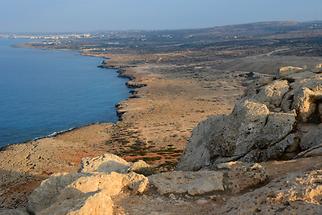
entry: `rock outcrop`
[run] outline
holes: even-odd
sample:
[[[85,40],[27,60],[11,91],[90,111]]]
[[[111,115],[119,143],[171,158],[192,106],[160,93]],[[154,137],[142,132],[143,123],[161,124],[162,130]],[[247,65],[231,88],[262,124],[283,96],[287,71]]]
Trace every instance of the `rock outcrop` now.
[[[68,174],[66,173],[54,175],[42,182],[42,184],[32,192],[28,199],[28,204],[27,211],[33,214],[76,215],[94,214],[97,215],[108,215],[113,214],[113,198],[123,192],[128,192],[132,194],[139,194],[144,192],[148,187],[148,179],[144,176],[129,170],[132,165],[119,157],[111,154],[106,154],[92,159],[83,159],[80,172]],[[142,161],[139,165],[134,165],[137,170],[142,166]]]
[[[200,195],[212,192],[220,191],[224,191],[224,183],[223,181],[224,177],[223,172],[210,171],[188,172],[183,172],[179,171],[177,172],[170,172],[153,175],[149,177],[149,181],[155,186],[160,194],[182,194],[187,193],[191,195]]]
[[[227,202],[223,208],[218,214],[272,214],[322,214],[322,187],[321,183],[322,179],[322,170],[314,170],[306,173],[299,173],[289,174],[286,176],[273,180],[265,186],[240,196],[234,197]]]
[[[248,164],[240,162],[228,162],[217,166],[215,170],[205,170],[193,172],[189,171],[178,171],[156,174],[149,177],[150,184],[156,187],[158,192],[163,195],[166,194],[187,194],[195,196],[212,193],[233,193],[231,194],[239,193],[247,189],[258,186],[267,181],[268,177],[264,168],[258,164]]]
[[[195,172],[186,172],[180,171],[160,173],[149,176],[148,178],[143,175],[135,173],[134,170],[140,170],[149,166],[141,160],[133,164],[128,162],[117,156],[110,154],[106,154],[91,159],[87,158],[83,159],[79,173],[67,173],[55,174],[46,180],[42,182],[40,186],[34,190],[28,198],[28,205],[26,209],[4,210],[0,210],[0,214],[30,214],[45,215],[49,214],[56,215],[105,215],[118,214],[121,209],[117,204],[123,198],[128,198],[138,196],[144,193],[150,197],[154,201],[159,201],[160,198],[167,198],[171,199],[177,195],[189,195],[198,198],[204,195],[225,193],[230,194],[240,193],[246,189],[256,187],[267,181],[267,175],[264,168],[258,164],[248,164],[240,162],[232,162],[219,165],[214,169]]]
[[[147,189],[148,181],[145,176],[134,173],[122,174],[114,172],[110,173],[96,173],[95,172],[88,174],[65,174],[53,176],[43,182],[28,198],[28,211],[34,214],[102,214],[112,214],[113,208],[112,209],[113,203],[112,198],[125,190],[135,194],[144,192]]]
[[[230,162],[226,163],[223,163],[216,166],[216,170],[224,172],[224,186],[225,190],[229,193],[235,194],[252,188],[257,187],[267,182],[269,178],[268,173],[267,175],[266,171],[264,167],[257,163],[253,164],[238,162]]]
[[[249,90],[245,97],[238,102],[230,115],[226,116],[218,116],[212,117],[201,123],[193,130],[192,135],[185,152],[178,166],[178,170],[199,170],[199,169],[230,161],[260,162],[275,159],[290,159],[301,155],[305,156],[321,154],[320,127],[322,116],[322,79],[319,75],[312,76],[311,72],[311,78],[295,80],[290,82],[286,80],[276,80],[266,85]],[[302,127],[309,125],[313,128],[308,133],[303,131]],[[300,153],[306,151],[306,153]]]

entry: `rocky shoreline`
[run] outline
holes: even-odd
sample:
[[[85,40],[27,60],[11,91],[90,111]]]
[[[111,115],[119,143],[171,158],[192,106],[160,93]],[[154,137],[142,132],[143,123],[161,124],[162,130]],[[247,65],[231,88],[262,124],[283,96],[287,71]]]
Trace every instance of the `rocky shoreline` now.
[[[317,153],[313,156],[297,157],[303,148],[296,138],[285,138],[290,136],[299,135],[297,126],[311,121],[311,117],[319,112],[321,80],[312,73],[308,80],[307,72],[301,73],[289,71],[279,76],[280,80],[275,80],[275,74],[266,74],[238,71],[219,71],[193,63],[184,65],[161,63],[159,54],[154,55],[92,54],[94,56],[110,58],[101,66],[119,68],[120,76],[129,78],[129,85],[135,88],[131,97],[116,106],[121,118],[116,124],[96,124],[51,137],[24,144],[11,146],[0,152],[1,185],[0,202],[2,208],[20,208],[11,210],[0,210],[0,214],[47,214],[57,210],[63,214],[88,214],[91,208],[97,214],[205,214],[287,214],[294,213],[317,214],[321,213],[322,188],[321,183],[321,157],[318,139],[307,147]],[[303,87],[307,87],[312,90],[302,94]],[[292,79],[293,76],[299,77],[299,83]],[[320,137],[315,133],[309,136]],[[41,199],[49,200],[42,204]],[[290,110],[296,109],[296,114]],[[172,54],[169,59],[175,58]],[[138,170],[138,166],[144,169]]]
[[[180,114],[183,110],[181,105],[191,113],[190,105],[185,107],[184,103],[190,103],[191,98],[182,98],[182,92],[178,91],[173,92],[169,87],[179,87],[184,91],[191,91],[191,87],[196,89],[196,96],[204,94],[195,83],[191,83],[190,78],[186,81],[172,79],[150,71],[160,69],[151,64],[145,64],[141,66],[131,64],[121,55],[116,59],[112,57],[105,66],[117,68],[120,76],[127,78],[131,81],[129,85],[135,89],[129,99],[120,103],[117,107],[121,120],[115,124],[95,124],[79,128],[50,137],[40,139],[21,144],[10,145],[0,151],[1,189],[0,196],[0,207],[9,208],[24,206],[27,202],[26,198],[33,189],[39,185],[41,181],[54,173],[65,172],[73,172],[77,171],[79,163],[83,157],[93,157],[108,152],[117,154],[129,161],[143,159],[155,167],[157,171],[165,171],[174,168],[183,150],[192,129],[201,119],[214,113],[210,106],[214,106],[212,101],[200,101],[209,105],[203,105],[203,110],[198,110],[197,115],[188,115],[186,120]],[[174,110],[160,112],[172,97],[180,98],[174,105]],[[184,130],[180,131],[173,123],[177,121],[182,121]],[[155,119],[146,121],[145,118],[151,117]],[[154,110],[149,106],[154,104]],[[168,95],[162,95],[164,91]],[[199,99],[195,102],[200,103]]]

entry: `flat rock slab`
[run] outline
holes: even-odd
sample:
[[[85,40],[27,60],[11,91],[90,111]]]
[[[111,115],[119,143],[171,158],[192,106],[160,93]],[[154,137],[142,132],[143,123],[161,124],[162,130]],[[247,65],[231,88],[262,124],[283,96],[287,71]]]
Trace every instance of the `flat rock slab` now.
[[[200,195],[212,192],[220,191],[224,191],[223,180],[224,176],[222,172],[212,171],[187,172],[182,171],[177,171],[173,172],[170,172],[153,175],[149,177],[149,182],[156,187],[160,194],[168,194],[172,193],[179,194],[187,193],[191,195]]]

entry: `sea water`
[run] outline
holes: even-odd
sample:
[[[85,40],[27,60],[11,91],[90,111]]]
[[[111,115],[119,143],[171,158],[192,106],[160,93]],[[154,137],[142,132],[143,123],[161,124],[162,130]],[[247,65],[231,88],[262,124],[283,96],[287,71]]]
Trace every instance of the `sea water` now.
[[[13,44],[29,42],[25,40],[9,39],[0,39],[0,147],[8,144],[19,143],[52,134],[52,133],[97,122],[114,122],[118,119],[115,110],[115,104],[128,97],[129,89],[125,86],[126,79],[118,77],[117,72],[113,69],[102,69],[97,67],[103,59],[92,57],[82,56],[76,52],[66,51],[43,50],[28,48],[16,48]]]

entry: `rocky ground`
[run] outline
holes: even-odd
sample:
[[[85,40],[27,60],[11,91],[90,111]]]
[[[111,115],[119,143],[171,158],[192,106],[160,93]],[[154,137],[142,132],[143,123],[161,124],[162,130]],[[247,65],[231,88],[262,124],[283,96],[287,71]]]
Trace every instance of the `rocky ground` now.
[[[180,79],[163,80],[164,73],[147,73],[154,68],[150,64],[128,69],[121,74],[136,77],[132,82],[147,87],[135,89],[135,97],[120,104],[119,109],[122,120],[115,125],[103,124],[86,127],[52,137],[25,144],[11,146],[1,152],[3,157],[2,168],[8,168],[2,178],[2,205],[17,208],[0,210],[0,214],[165,214],[320,214],[322,209],[321,166],[319,127],[321,118],[319,97],[322,84],[318,75],[301,71],[295,73],[287,71],[277,75],[282,79],[274,81],[272,76],[239,72],[238,76],[230,74],[241,86],[249,85],[246,94],[236,104],[231,114],[207,118],[208,111],[200,112],[199,119],[208,119],[194,128],[188,146],[175,172],[167,172],[175,166],[180,153],[180,144],[175,145],[178,136],[188,138],[189,132],[169,138],[169,133],[179,130],[171,124],[160,124],[159,133],[151,131],[156,120],[171,120],[179,110],[167,108],[162,103],[170,97],[163,94],[171,92],[180,94],[189,81],[180,84]],[[200,105],[203,100],[193,101],[194,96],[207,96],[206,92],[191,84],[188,90],[195,89],[189,96],[191,103]],[[174,96],[166,105],[179,106],[184,102]],[[218,137],[224,127],[231,127],[220,143]],[[111,154],[96,156],[110,150],[123,156],[126,160]],[[187,114],[192,107],[187,105],[179,109]],[[211,100],[210,106],[204,105],[210,112],[216,103]],[[196,126],[197,122],[181,120],[187,125]],[[39,186],[40,181],[54,173],[55,174]],[[163,109],[168,110],[157,117],[156,113]],[[313,127],[305,133],[303,127]],[[148,121],[140,118],[144,116],[149,116]],[[144,103],[147,98],[153,98],[150,102]],[[156,109],[148,109],[152,103]],[[150,159],[158,155],[162,159]],[[215,93],[209,93],[208,100]],[[225,95],[221,91],[218,96]],[[224,81],[218,78],[218,82]]]
[[[245,40],[215,43],[214,47],[204,45],[185,49],[179,48],[175,42],[170,47],[178,50],[161,52],[163,46],[152,52],[154,43],[141,53],[121,48],[108,54],[83,49],[83,54],[109,58],[100,67],[117,67],[121,75],[131,79],[127,84],[133,91],[131,97],[116,106],[121,120],[115,124],[97,124],[78,129],[52,137],[6,147],[0,151],[0,210],[1,214],[182,214],[321,214],[321,208],[321,125],[321,80],[317,76],[320,70],[316,65],[322,63],[322,57],[283,55],[290,47],[273,47],[270,41],[252,42]],[[284,66],[282,73],[276,74],[279,68]],[[40,184],[43,179],[49,179]]]
[[[186,171],[180,171],[168,172],[150,175],[150,166],[143,161],[132,163],[127,162],[121,158],[112,154],[105,154],[100,156],[83,160],[77,173],[65,173],[55,174],[46,180],[29,195],[26,207],[14,209],[0,209],[0,214],[74,214],[95,214],[99,215],[124,214],[146,215],[151,214],[186,214],[190,215],[199,214],[318,214],[322,213],[321,200],[322,195],[321,182],[322,177],[321,166],[321,157],[300,159],[292,161],[281,161],[269,162],[264,165],[256,163],[252,164],[240,162],[230,162],[217,165],[216,170],[203,170],[194,172]]]

